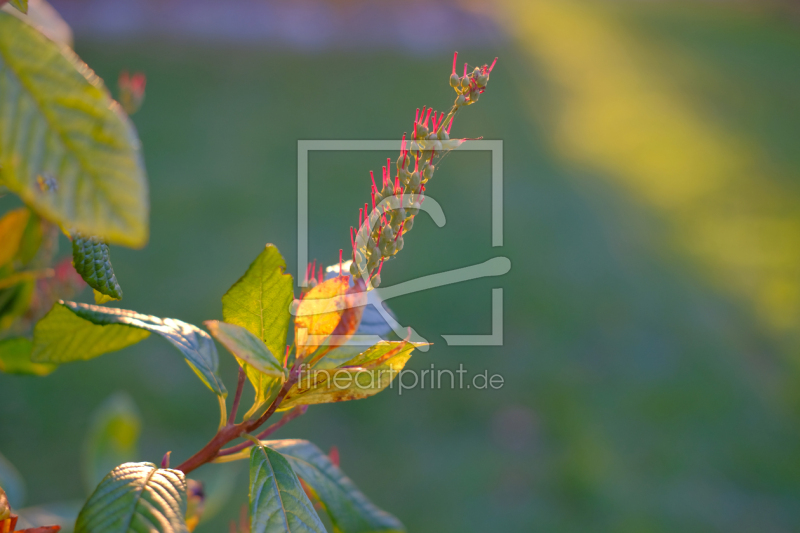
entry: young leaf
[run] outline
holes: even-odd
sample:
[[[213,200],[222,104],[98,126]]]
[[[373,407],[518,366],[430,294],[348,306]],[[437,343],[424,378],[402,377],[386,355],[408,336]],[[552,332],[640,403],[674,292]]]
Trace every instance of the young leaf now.
[[[263,444],[279,452],[288,460],[295,472],[306,484],[312,488],[317,498],[323,505],[334,526],[335,531],[350,533],[404,532],[405,528],[397,518],[381,510],[370,501],[325,453],[309,441],[297,439],[266,441]]]
[[[184,518],[186,511],[186,481],[182,471],[169,469],[160,469],[150,463],[125,463],[115,468],[102,480],[79,513],[75,527],[75,533],[137,533],[146,531],[150,533],[188,533]]]
[[[20,247],[23,235],[28,224],[30,213],[27,208],[22,207],[8,212],[0,219],[0,267],[9,262],[17,253]]]
[[[330,369],[312,368],[301,374],[297,384],[290,389],[278,410],[283,411],[299,405],[308,405],[352,400],[366,398],[384,390],[404,367],[414,348],[421,344],[402,341],[382,341],[337,368]]]
[[[136,247],[144,246],[148,237],[148,206],[146,178],[140,152],[140,143],[130,122],[110,96],[100,79],[69,49],[55,44],[34,28],[8,13],[0,12],[0,101],[5,103],[0,109],[0,181],[45,217],[88,235],[96,235],[105,241]],[[52,179],[53,187],[41,187],[38,177]]]
[[[254,369],[269,376],[283,380],[285,373],[282,365],[269,350],[262,340],[243,327],[214,320],[210,320],[204,323],[213,336],[229,350],[238,359],[243,360]]]
[[[119,464],[136,459],[138,455],[137,445],[141,427],[141,420],[138,410],[130,396],[123,392],[119,392],[108,398],[98,409],[94,414],[90,429],[85,437],[83,471],[85,484],[89,490],[95,487],[110,469]]]
[[[289,309],[293,299],[292,276],[284,273],[286,265],[277,248],[269,243],[251,265],[246,272],[228,291],[222,298],[223,310],[223,320],[228,323],[244,327],[263,341],[272,354],[282,354],[285,346],[290,316]]]
[[[30,358],[32,349],[32,341],[26,338],[20,337],[7,339],[0,341],[0,371],[10,374],[46,376],[55,370],[58,366],[53,364],[33,363]]]
[[[59,301],[47,315],[35,325],[32,361],[61,363],[92,358],[131,345],[147,337],[148,332],[157,333],[168,341],[184,355],[185,360],[207,387],[223,398],[227,396],[227,392],[218,374],[218,354],[212,338],[204,331],[190,324],[174,319],[163,319],[126,310],[71,302]]]
[[[108,245],[95,237],[85,237],[75,233],[72,237],[72,244],[73,262],[76,270],[88,285],[101,294],[117,300],[122,299],[122,291],[118,283],[111,264]]]
[[[305,493],[296,475],[286,459],[279,453],[266,446],[253,446],[250,456],[250,490],[249,494],[250,510],[250,533],[283,533],[306,532],[325,533],[325,529],[312,504]]]
[[[322,345],[327,337],[332,334],[339,324],[347,303],[347,299],[345,295],[349,285],[349,278],[338,276],[327,280],[308,291],[303,297],[297,309],[295,321],[295,341],[297,348],[297,359],[301,360]]]

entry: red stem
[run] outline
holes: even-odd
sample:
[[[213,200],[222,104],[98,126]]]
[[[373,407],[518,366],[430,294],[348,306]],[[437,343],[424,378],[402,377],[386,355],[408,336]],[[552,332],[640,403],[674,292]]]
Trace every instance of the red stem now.
[[[230,414],[228,420],[228,424],[234,424],[236,419],[237,413],[243,390],[243,386],[245,381],[245,373],[243,368],[239,367],[237,387],[232,405]]]

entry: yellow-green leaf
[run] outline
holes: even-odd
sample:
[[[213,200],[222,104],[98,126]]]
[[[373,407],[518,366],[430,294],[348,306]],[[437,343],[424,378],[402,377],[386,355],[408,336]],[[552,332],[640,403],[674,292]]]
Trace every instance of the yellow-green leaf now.
[[[295,341],[297,348],[297,359],[301,360],[307,355],[315,351],[335,330],[339,324],[343,313],[347,306],[346,292],[349,286],[349,278],[340,276],[329,279],[309,290],[303,297],[297,309],[295,321]]]
[[[0,267],[9,262],[17,253],[20,247],[25,230],[28,224],[30,212],[26,208],[22,207],[8,212],[0,219]]]
[[[34,343],[32,359],[37,362],[51,362],[62,363],[95,357],[127,346],[145,338],[149,332],[158,334],[182,353],[187,363],[206,386],[223,399],[228,394],[218,374],[218,354],[212,338],[206,332],[195,326],[169,317],[164,319],[127,310],[70,302],[61,301],[34,327]]]
[[[111,324],[103,325],[92,322],[76,314],[64,305],[56,304],[48,314],[37,323],[34,329],[34,341],[31,359],[36,362],[64,363],[79,360],[86,360],[130,346],[148,337],[150,332],[123,324]]]
[[[223,310],[223,320],[228,323],[244,327],[262,340],[273,354],[282,354],[285,346],[290,316],[289,310],[293,299],[292,276],[284,273],[286,265],[277,248],[269,243],[251,265],[246,272],[228,291],[222,298]]]
[[[112,99],[99,77],[68,48],[57,45],[28,24],[5,12],[0,12],[0,169],[0,181],[46,218],[57,221],[64,227],[89,235],[96,235],[107,242],[139,247],[146,243],[148,236],[148,198],[146,178],[138,138],[129,120]],[[54,185],[42,188],[40,177]]]
[[[0,371],[10,374],[14,374],[44,376],[49,374],[57,368],[56,364],[38,363],[32,362],[30,358],[32,349],[32,340],[20,337],[7,339],[0,341]]]
[[[385,389],[405,366],[414,348],[423,344],[403,341],[382,341],[337,368],[312,368],[301,373],[299,380],[289,391],[280,406],[280,411],[287,410],[299,405],[308,405],[344,401],[367,398]]]

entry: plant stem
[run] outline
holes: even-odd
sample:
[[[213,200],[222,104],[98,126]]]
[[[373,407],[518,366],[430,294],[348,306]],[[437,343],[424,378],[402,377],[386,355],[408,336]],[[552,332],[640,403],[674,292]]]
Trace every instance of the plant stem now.
[[[241,397],[243,391],[243,387],[245,379],[245,373],[243,368],[239,366],[238,380],[237,387],[230,414],[228,418],[228,424],[235,424],[235,421]]]
[[[224,445],[246,433],[250,433],[259,427],[273,415],[293,385],[298,381],[300,367],[295,366],[273,402],[264,414],[256,420],[245,420],[238,424],[229,424],[219,429],[215,435],[206,445],[176,468],[187,474],[206,463],[212,461],[218,454]]]
[[[290,421],[304,414],[307,410],[307,406],[302,406],[291,410],[287,413],[277,422],[269,426],[255,437],[259,440],[263,440],[272,434]],[[234,446],[220,450],[217,455],[218,457],[230,455],[238,452],[254,444],[250,442],[244,442]]]

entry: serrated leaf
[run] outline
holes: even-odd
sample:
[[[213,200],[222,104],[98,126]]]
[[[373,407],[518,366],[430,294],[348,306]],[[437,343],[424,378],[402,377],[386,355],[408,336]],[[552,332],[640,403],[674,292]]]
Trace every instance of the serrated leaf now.
[[[160,469],[150,463],[125,463],[115,468],[102,480],[81,510],[76,521],[75,533],[181,533],[188,532],[184,519],[186,511],[186,481],[182,471],[169,469]]]
[[[27,208],[22,207],[8,212],[0,219],[0,267],[12,260],[19,251],[23,236],[29,220],[30,214]]]
[[[228,323],[244,327],[262,340],[273,354],[282,354],[285,346],[290,318],[289,310],[293,299],[292,276],[284,273],[286,265],[277,248],[269,243],[250,266],[244,275],[228,291],[222,298],[223,310],[223,320]]]
[[[104,354],[113,352],[137,343],[149,336],[149,332],[123,324],[96,324],[77,315],[64,305],[56,304],[47,315],[38,322],[34,328],[34,335],[31,359],[35,362],[60,364],[80,360],[87,360]]]
[[[222,298],[224,322],[243,327],[262,340],[272,354],[282,354],[284,349],[291,316],[289,310],[293,297],[292,276],[284,273],[286,265],[277,248],[269,243],[248,268],[246,272],[228,291]],[[276,381],[272,378],[252,368],[246,362],[239,360],[256,392],[254,407],[265,403],[273,391]]]
[[[281,379],[285,376],[283,366],[269,350],[262,340],[243,327],[214,320],[204,323],[214,337],[228,349],[236,358],[244,361],[257,371],[275,378]]]
[[[30,339],[20,337],[7,339],[0,341],[0,371],[9,374],[44,376],[53,372],[58,365],[42,363],[35,363],[31,361],[32,343]]]
[[[85,436],[84,445],[83,469],[84,482],[88,490],[93,489],[111,469],[118,465],[138,458],[138,440],[141,428],[141,419],[138,410],[129,395],[123,392],[119,392],[106,399],[93,415],[90,428]]]
[[[312,504],[305,493],[297,477],[289,463],[280,453],[266,446],[253,446],[250,456],[250,489],[249,493],[250,511],[250,533],[289,533],[306,532],[325,533],[325,529]]]
[[[17,9],[21,12],[27,14],[28,10],[28,0],[9,0],[9,4],[16,8]]]
[[[349,287],[349,278],[338,276],[324,281],[304,294],[297,308],[295,320],[295,341],[297,348],[296,355],[298,360],[302,360],[307,355],[315,351],[336,329],[347,306],[346,293]]]
[[[264,441],[263,444],[282,454],[289,462],[297,475],[309,486],[313,489],[315,495],[322,504],[337,532],[348,533],[402,532],[406,530],[398,519],[376,507],[330,459],[326,454],[309,441],[297,439]]]
[[[126,310],[72,302],[59,301],[49,313],[34,327],[34,343],[32,360],[36,362],[51,362],[62,363],[95,357],[124,347],[146,338],[148,332],[159,334],[182,353],[186,361],[206,386],[223,398],[227,396],[227,392],[218,374],[218,354],[212,338],[204,331],[190,324],[171,318],[163,319]],[[90,335],[98,338],[94,343],[84,340]],[[107,349],[110,344],[114,349]]]
[[[11,15],[0,11],[0,169],[0,181],[45,217],[87,235],[96,235],[105,241],[136,247],[144,246],[148,237],[148,211],[147,184],[137,136],[130,122],[110,96],[100,79],[68,48],[53,43],[31,26]],[[43,176],[53,181],[54,187],[41,187],[38,178]]]
[[[88,285],[101,294],[117,300],[122,299],[122,291],[118,283],[111,263],[108,245],[96,237],[84,237],[75,233],[72,237],[72,245],[73,263],[77,271]]]
[[[206,321],[205,324],[213,336],[231,352],[245,371],[256,391],[254,409],[258,408],[268,399],[275,388],[285,381],[285,375],[283,366],[269,350],[262,340],[243,327],[218,321]]]
[[[382,341],[337,368],[312,368],[301,373],[299,380],[289,391],[278,409],[284,411],[299,405],[309,405],[363,399],[378,393],[388,387],[408,361],[414,348],[422,344],[403,341]]]

